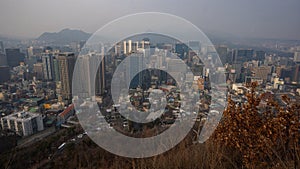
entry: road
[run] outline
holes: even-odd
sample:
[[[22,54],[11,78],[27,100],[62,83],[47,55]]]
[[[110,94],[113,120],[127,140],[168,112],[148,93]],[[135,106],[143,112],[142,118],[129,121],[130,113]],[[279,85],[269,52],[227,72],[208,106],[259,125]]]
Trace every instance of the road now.
[[[21,140],[19,140],[17,144],[18,144],[17,147],[25,147],[30,145],[52,134],[56,131],[55,127],[50,127],[52,128],[48,128],[38,133],[28,137]]]

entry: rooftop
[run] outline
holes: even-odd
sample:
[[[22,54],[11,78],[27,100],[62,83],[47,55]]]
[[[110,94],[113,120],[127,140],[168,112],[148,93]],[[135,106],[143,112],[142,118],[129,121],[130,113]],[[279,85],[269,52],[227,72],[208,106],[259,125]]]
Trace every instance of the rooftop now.
[[[20,121],[29,120],[33,118],[35,118],[39,116],[39,114],[29,112],[21,111],[22,112],[17,112],[4,117],[2,118],[8,119]]]

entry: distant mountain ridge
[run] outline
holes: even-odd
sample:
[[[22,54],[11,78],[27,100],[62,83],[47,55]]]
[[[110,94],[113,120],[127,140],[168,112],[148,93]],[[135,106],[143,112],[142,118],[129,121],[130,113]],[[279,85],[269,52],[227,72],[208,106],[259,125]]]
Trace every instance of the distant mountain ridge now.
[[[52,32],[54,33],[46,32],[44,33],[37,38],[38,41],[43,41],[48,43],[52,43],[61,44],[73,42],[78,41],[84,41],[88,40],[88,38],[92,35],[90,34],[80,30],[66,29],[64,29],[59,32]]]

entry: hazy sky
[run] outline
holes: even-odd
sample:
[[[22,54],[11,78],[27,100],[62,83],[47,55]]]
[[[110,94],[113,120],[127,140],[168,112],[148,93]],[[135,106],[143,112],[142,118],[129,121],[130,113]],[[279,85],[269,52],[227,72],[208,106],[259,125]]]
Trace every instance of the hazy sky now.
[[[170,13],[184,18],[197,25],[200,29],[227,33],[243,37],[279,38],[300,40],[300,0],[0,0],[0,35],[6,35],[24,37],[37,37],[44,32],[55,32],[65,28],[71,28],[80,29],[87,32],[93,33],[109,21],[125,15],[140,12],[161,12]]]

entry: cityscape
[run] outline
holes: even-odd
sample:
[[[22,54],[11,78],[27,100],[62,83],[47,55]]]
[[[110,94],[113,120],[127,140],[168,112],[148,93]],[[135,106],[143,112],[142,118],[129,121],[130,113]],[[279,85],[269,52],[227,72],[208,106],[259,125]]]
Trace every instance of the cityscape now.
[[[70,27],[51,33],[46,31],[35,38],[3,37],[0,29],[0,168],[175,168],[300,168],[300,37],[295,37],[292,41],[288,38],[248,38],[224,37],[217,33],[204,32],[208,41],[203,42],[198,40],[181,41],[163,34],[149,33],[131,35],[114,43],[109,42],[93,43],[94,34]],[[139,151],[144,151],[141,156],[135,156],[134,152],[143,142],[139,140],[133,146],[129,140],[125,142],[120,135],[136,139],[163,136],[158,142],[153,141],[154,149],[148,147]],[[165,141],[170,141],[170,149]]]

